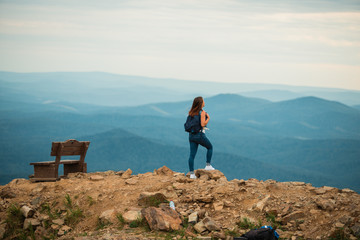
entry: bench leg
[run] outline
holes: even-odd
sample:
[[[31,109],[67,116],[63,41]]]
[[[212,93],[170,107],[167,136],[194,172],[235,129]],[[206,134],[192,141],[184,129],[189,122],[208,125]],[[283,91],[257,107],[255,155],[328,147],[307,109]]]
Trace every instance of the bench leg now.
[[[58,166],[54,164],[50,164],[48,165],[34,165],[34,175],[32,179],[31,177],[31,181],[55,181],[59,179],[58,174]]]
[[[70,173],[82,172],[86,173],[87,171],[87,163],[83,163],[82,165],[80,164],[64,164],[64,176],[66,176]]]

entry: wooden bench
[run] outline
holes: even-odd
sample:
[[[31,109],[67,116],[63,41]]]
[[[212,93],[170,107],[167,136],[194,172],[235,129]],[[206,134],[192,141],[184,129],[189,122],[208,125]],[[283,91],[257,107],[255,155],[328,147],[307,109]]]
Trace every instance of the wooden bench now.
[[[34,162],[29,164],[34,166],[34,175],[29,179],[33,182],[40,181],[54,181],[59,180],[58,168],[60,164],[64,164],[64,176],[66,176],[70,173],[79,172],[87,172],[87,165],[85,162],[85,158],[90,142],[88,141],[79,141],[72,139],[70,139],[64,142],[52,142],[51,156],[56,156],[55,161],[41,162]],[[77,160],[61,160],[61,156],[76,156],[77,154],[81,157]]]

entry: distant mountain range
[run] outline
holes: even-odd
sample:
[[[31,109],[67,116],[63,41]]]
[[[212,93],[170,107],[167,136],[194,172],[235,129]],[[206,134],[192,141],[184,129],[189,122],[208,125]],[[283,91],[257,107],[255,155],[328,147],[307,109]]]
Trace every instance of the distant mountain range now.
[[[136,173],[147,172],[165,165],[176,171],[187,172],[188,146],[187,134],[184,132],[183,125],[194,96],[202,94],[193,89],[185,96],[186,87],[197,82],[180,87],[178,83],[186,81],[175,81],[173,89],[165,80],[154,80],[153,86],[148,78],[122,76],[102,73],[75,73],[21,74],[0,72],[1,89],[0,94],[0,160],[2,167],[0,174],[0,184],[4,184],[16,177],[26,177],[33,172],[30,162],[50,160],[51,141],[63,141],[67,139],[90,140],[91,144],[86,159],[89,171],[132,169]],[[328,185],[342,188],[348,187],[360,192],[360,105],[352,107],[342,103],[311,96],[279,101],[243,96],[236,94],[218,94],[205,98],[205,110],[212,116],[207,134],[214,146],[213,164],[230,179],[241,178],[275,179],[281,181],[301,181],[310,182],[317,186]],[[195,161],[196,168],[202,168],[205,162],[205,149],[200,149]],[[152,96],[158,94],[157,99],[166,99],[166,95],[175,93],[171,101],[159,102]],[[210,83],[205,90],[222,86],[221,84]],[[282,88],[268,92],[287,93]],[[103,85],[104,89],[93,95]],[[134,106],[146,100],[146,104]],[[157,88],[159,84],[164,84],[163,88]],[[141,99],[141,90],[145,95]]]
[[[355,91],[340,89],[313,87],[306,87],[282,85],[270,84],[203,82],[199,81],[188,81],[172,79],[164,79],[122,75],[99,72],[63,72],[41,73],[24,73],[0,72],[0,99],[50,104],[53,103],[57,104],[66,102],[108,106],[132,106],[163,102],[176,102],[191,99],[198,95],[208,97],[223,93],[230,93],[239,94],[246,97],[262,98],[272,101],[281,101],[310,96],[341,102],[349,106],[360,105],[360,91]],[[78,107],[74,109],[81,111]]]

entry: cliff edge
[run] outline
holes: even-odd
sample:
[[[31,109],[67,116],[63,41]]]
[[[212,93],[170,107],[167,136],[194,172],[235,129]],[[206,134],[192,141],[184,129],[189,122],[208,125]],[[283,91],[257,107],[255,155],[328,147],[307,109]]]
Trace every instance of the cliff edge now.
[[[74,239],[78,240],[95,239],[230,239],[234,236],[239,236],[253,228],[270,224],[279,234],[281,239],[360,239],[360,195],[349,189],[340,189],[329,187],[318,188],[303,182],[278,182],[273,180],[261,181],[255,179],[230,181],[219,171],[196,170],[197,180],[190,179],[182,173],[174,172],[165,166],[148,173],[133,175],[131,170],[117,172],[113,171],[90,173],[73,173],[66,178],[56,182],[47,182],[33,183],[25,179],[15,179],[8,184],[0,187],[0,239]],[[172,200],[175,206],[175,211],[168,205]]]

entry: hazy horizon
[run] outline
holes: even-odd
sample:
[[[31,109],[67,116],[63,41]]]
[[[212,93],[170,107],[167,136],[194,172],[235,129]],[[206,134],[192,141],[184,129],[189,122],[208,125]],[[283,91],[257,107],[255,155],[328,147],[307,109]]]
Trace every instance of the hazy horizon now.
[[[215,0],[204,2],[195,0],[170,2],[161,0],[140,1],[119,1],[109,0],[100,2],[91,0],[69,1],[52,1],[38,0],[29,2],[21,0],[2,0],[0,4],[0,69],[4,71],[17,72],[105,72],[117,74],[158,78],[213,82],[279,84],[294,86],[306,86],[360,90],[359,78],[360,74],[360,2],[355,0],[337,1],[329,0],[295,1],[255,1]]]

